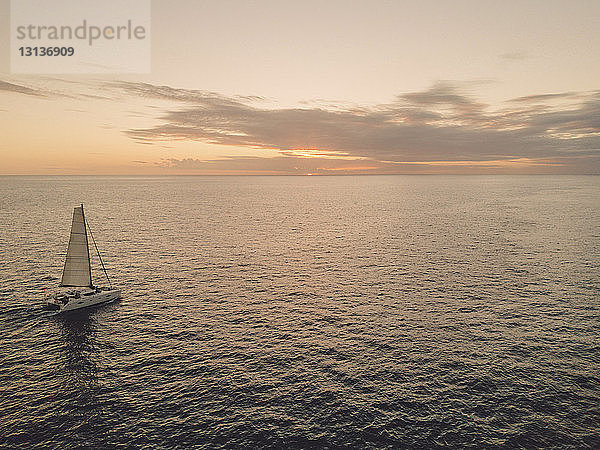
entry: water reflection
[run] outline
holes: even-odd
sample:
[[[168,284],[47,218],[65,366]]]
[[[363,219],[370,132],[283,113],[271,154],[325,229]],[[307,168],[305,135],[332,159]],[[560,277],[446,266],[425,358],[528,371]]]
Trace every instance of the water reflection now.
[[[100,368],[97,335],[97,321],[93,310],[81,310],[55,316],[59,328],[61,341],[57,373],[60,383],[57,394],[64,404],[63,426],[72,431],[86,432],[84,430],[95,423],[100,412],[99,403],[99,395],[101,387],[99,381],[99,374]]]
[[[90,385],[97,382],[97,376],[98,368],[95,356],[97,353],[96,330],[96,321],[93,315],[93,311],[76,311],[57,316],[57,321],[61,333],[63,366],[62,371],[67,384],[77,384]]]

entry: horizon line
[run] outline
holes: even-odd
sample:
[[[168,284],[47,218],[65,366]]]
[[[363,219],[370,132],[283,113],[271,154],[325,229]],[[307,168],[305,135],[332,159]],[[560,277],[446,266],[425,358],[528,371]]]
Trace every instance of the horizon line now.
[[[83,173],[79,174],[0,174],[0,177],[338,177],[361,176],[600,176],[600,173],[377,173],[334,173],[336,174],[324,173],[288,174],[125,174],[88,174]]]

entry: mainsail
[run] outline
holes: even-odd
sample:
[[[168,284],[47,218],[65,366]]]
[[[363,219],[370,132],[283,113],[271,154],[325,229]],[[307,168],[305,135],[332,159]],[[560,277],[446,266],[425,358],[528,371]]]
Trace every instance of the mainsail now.
[[[92,286],[90,259],[86,226],[83,209],[83,205],[74,208],[71,230],[67,253],[61,281],[61,286],[79,287]]]

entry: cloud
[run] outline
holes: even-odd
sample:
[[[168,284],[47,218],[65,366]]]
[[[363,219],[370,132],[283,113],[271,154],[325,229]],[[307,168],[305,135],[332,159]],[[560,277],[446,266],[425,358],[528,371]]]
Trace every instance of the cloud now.
[[[561,159],[534,160],[519,158],[508,160],[462,161],[410,162],[397,163],[368,160],[339,160],[315,157],[307,158],[292,156],[264,157],[251,156],[206,160],[193,158],[167,158],[153,164],[174,173],[188,173],[210,175],[292,175],[369,174],[437,174],[454,173],[458,174],[481,173],[555,173],[556,168],[565,168]],[[571,158],[569,169],[563,173],[577,173],[589,165],[590,158]]]
[[[20,85],[11,83],[4,81],[0,80],[0,91],[4,91],[8,92],[17,93],[40,97],[45,95],[41,90],[35,89]]]
[[[322,159],[328,159],[325,168],[346,167],[351,159],[356,167],[376,167],[381,170],[397,170],[403,164],[408,165],[442,163],[480,166],[488,161],[493,167],[499,161],[547,165],[554,168],[580,164],[582,158],[588,158],[587,171],[600,172],[597,159],[600,154],[600,92],[551,94],[523,97],[507,102],[504,109],[491,110],[489,106],[476,100],[457,84],[441,81],[425,91],[401,94],[391,103],[360,107],[345,107],[261,108],[256,106],[254,97],[228,97],[216,93],[140,83],[118,82],[112,87],[134,96],[173,101],[174,106],[165,110],[158,118],[160,123],[153,127],[126,130],[127,135],[141,143],[178,140],[202,142],[255,149],[260,158],[260,149],[279,150],[282,159],[227,159],[228,167],[254,167],[261,162],[279,168],[284,159],[295,167],[309,168],[290,158],[313,159],[310,165],[315,171]],[[190,162],[181,161],[170,165],[179,167]],[[226,167],[214,162],[206,164],[212,167]],[[557,106],[552,102],[558,99],[564,100]]]
[[[600,91],[582,92],[558,92],[516,97],[494,108],[477,98],[472,92],[482,82],[462,83],[441,81],[422,91],[401,93],[388,103],[361,105],[323,100],[303,102],[296,108],[273,107],[273,101],[253,95],[226,96],[215,92],[132,82],[107,82],[77,83],[69,91],[71,98],[88,99],[101,92],[101,99],[124,103],[146,99],[149,105],[142,117],[154,117],[156,125],[122,130],[135,142],[147,146],[158,144],[165,148],[173,148],[175,141],[193,141],[248,149],[254,156],[206,160],[201,158],[165,159],[157,164],[170,171],[197,171],[206,173],[415,173],[513,171],[580,173],[600,173]],[[66,96],[61,92],[62,80],[44,80],[40,87],[0,81],[0,91],[47,99]],[[135,160],[136,164],[152,165],[151,161]]]
[[[529,54],[525,52],[521,51],[513,51],[515,52],[510,52],[504,53],[500,55],[500,58],[505,60],[514,61],[524,60],[530,58]]]
[[[399,96],[400,99],[404,100],[413,105],[421,107],[446,106],[454,108],[463,111],[481,111],[486,105],[477,102],[468,96],[461,93],[456,85],[448,82],[438,82],[428,90],[420,92],[409,93]]]
[[[556,93],[536,95],[532,95],[519,97],[509,100],[510,102],[525,103],[537,103],[546,102],[550,101],[555,100],[567,99],[576,97],[579,94],[571,92],[564,93]]]
[[[178,159],[172,158],[161,160],[157,165],[162,167],[179,171],[200,171],[204,173],[227,174],[301,174],[314,173],[318,174],[337,173],[354,173],[358,171],[365,173],[376,170],[380,173],[391,170],[384,163],[365,162],[353,160],[338,160],[327,158],[311,158],[292,156],[261,157],[253,156],[233,157],[212,160],[203,160],[191,158]]]
[[[30,82],[28,86],[11,82],[0,80],[0,92],[8,93],[21,94],[44,99],[49,99],[64,98],[62,99],[90,98],[99,99],[100,97],[90,95],[82,91],[82,89],[90,89],[97,90],[98,87],[91,84],[87,84],[68,80],[49,77],[28,77]]]

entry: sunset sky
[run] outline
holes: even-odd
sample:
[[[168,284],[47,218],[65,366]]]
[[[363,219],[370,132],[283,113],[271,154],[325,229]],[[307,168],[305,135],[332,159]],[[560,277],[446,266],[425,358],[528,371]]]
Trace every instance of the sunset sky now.
[[[600,1],[556,1],[294,1],[152,1],[152,70],[151,74],[75,75],[11,75],[9,64],[9,2],[0,0],[0,28],[4,32],[0,49],[0,120],[2,133],[0,174],[304,174],[401,173],[600,173]]]

